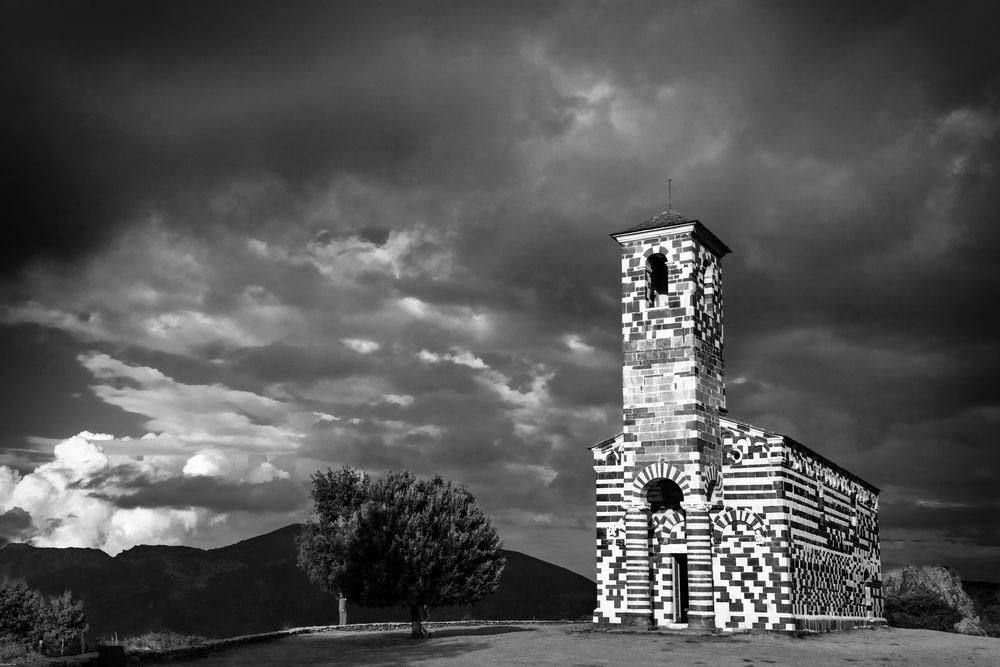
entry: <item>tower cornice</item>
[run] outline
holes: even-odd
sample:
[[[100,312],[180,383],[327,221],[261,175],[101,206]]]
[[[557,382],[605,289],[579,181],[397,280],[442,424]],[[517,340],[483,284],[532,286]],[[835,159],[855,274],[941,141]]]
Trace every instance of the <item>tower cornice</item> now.
[[[687,221],[668,223],[656,227],[627,230],[609,235],[620,244],[636,241],[642,241],[658,237],[668,233],[681,233],[690,232],[707,248],[720,258],[732,252],[730,248],[698,220],[691,220]]]

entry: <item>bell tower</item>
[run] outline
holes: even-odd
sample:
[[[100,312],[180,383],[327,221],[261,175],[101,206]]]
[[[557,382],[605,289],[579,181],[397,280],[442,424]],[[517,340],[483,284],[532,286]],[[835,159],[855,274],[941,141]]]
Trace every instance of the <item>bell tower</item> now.
[[[701,223],[670,209],[638,225],[611,235],[622,246],[623,424],[622,442],[624,527],[625,581],[623,622],[642,626],[652,618],[657,575],[650,561],[653,513],[667,509],[663,496],[676,495],[673,509],[683,514],[686,522],[686,552],[683,556],[684,582],[675,573],[673,586],[687,587],[675,596],[687,602],[684,617],[690,627],[714,627],[714,602],[710,510],[721,502],[715,492],[723,465],[719,415],[726,412],[723,353],[721,258],[731,250]]]

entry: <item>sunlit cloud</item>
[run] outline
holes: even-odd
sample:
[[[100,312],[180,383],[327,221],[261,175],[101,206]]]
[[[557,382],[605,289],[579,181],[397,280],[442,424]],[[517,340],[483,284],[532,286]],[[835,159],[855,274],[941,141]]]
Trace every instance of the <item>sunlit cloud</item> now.
[[[313,421],[287,403],[254,393],[231,389],[221,385],[189,385],[178,382],[153,368],[126,364],[104,354],[95,353],[80,356],[80,363],[93,373],[98,383],[91,388],[104,401],[130,412],[149,417],[144,426],[151,432],[164,433],[193,447],[213,446],[276,452],[296,450],[304,435],[296,424],[304,418]]]
[[[467,350],[453,349],[450,352],[443,354],[436,353],[425,350],[421,350],[417,355],[420,360],[425,362],[434,363],[445,361],[468,367],[474,369],[484,369],[488,368],[487,364],[481,359],[477,357]]]
[[[380,349],[380,344],[374,341],[365,339],[342,339],[343,344],[352,350],[361,354],[369,354]]]

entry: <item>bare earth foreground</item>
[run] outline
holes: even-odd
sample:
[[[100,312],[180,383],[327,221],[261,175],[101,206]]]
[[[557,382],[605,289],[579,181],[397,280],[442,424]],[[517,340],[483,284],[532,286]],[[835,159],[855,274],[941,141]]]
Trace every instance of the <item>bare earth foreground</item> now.
[[[717,636],[670,635],[653,633],[633,634],[597,631],[585,624],[566,625],[472,626],[434,629],[429,640],[411,641],[408,631],[362,632],[333,631],[290,636],[272,642],[238,647],[189,662],[171,662],[172,666],[206,667],[210,665],[556,665],[565,666],[666,664],[671,665],[804,665],[811,667],[834,665],[903,665],[959,667],[969,665],[1000,666],[1000,639],[968,636],[924,630],[882,629],[835,633],[799,638],[766,634]]]

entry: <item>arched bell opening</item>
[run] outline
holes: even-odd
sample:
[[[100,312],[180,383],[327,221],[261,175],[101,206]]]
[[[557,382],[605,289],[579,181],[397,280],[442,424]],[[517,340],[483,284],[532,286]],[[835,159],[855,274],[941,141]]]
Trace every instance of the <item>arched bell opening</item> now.
[[[669,281],[666,257],[661,252],[648,256],[645,267],[645,277],[646,281],[645,290],[647,305],[651,307],[666,306],[666,301],[669,290]]]

